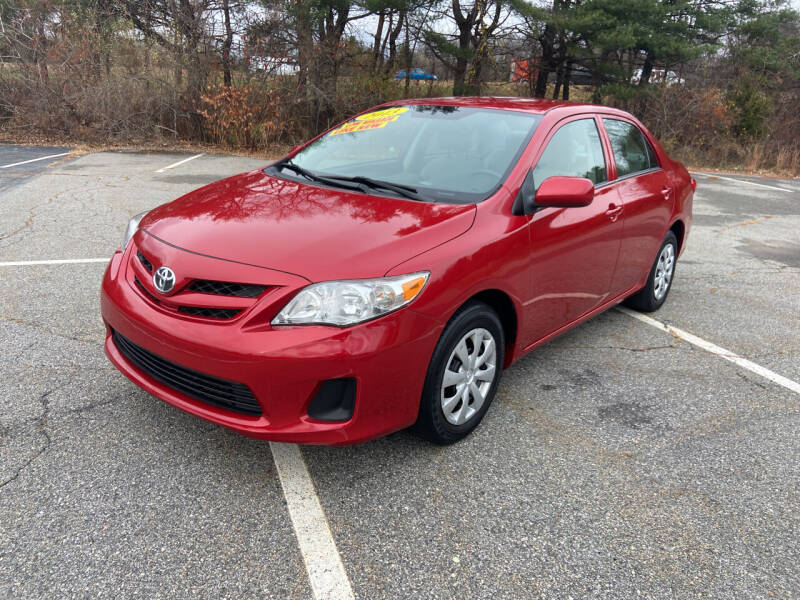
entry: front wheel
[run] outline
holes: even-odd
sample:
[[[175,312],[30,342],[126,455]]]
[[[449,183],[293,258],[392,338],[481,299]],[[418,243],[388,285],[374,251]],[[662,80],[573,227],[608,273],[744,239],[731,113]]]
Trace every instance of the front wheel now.
[[[502,325],[498,316],[489,306],[481,302],[471,301],[459,310],[446,327],[437,345],[429,366],[422,395],[418,419],[415,428],[420,435],[438,444],[450,444],[464,438],[480,423],[494,397],[502,372],[505,344]]]
[[[644,287],[637,293],[625,300],[625,304],[634,309],[645,312],[653,312],[662,306],[665,301],[670,290],[674,275],[677,257],[678,243],[674,232],[669,231],[663,241]]]

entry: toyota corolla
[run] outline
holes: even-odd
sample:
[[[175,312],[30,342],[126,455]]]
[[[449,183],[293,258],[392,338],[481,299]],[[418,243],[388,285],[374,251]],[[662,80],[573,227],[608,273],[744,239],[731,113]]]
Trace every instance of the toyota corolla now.
[[[360,442],[411,426],[437,444],[458,441],[478,426],[494,398],[503,370],[536,346],[622,301],[639,310],[654,311],[666,300],[690,226],[694,182],[681,164],[670,159],[652,135],[630,114],[607,107],[518,98],[456,98],[401,101],[377,107],[331,129],[268,167],[222,180],[133,218],[106,271],[100,298],[107,331],[105,352],[120,371],[146,391],[187,412],[257,438],[300,443],[345,444]]]

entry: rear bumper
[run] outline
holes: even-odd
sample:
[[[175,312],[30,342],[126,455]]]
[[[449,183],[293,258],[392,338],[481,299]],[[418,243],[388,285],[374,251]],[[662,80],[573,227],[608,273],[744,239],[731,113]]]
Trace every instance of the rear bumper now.
[[[105,272],[101,293],[101,311],[107,330],[105,352],[113,364],[126,376],[149,393],[187,412],[255,438],[285,442],[316,444],[352,444],[390,433],[413,424],[416,418],[428,363],[443,326],[432,319],[405,308],[377,320],[345,329],[319,326],[272,328],[268,323],[255,327],[234,323],[210,323],[165,313],[144,300],[126,281],[124,256],[117,251]],[[112,337],[112,330],[155,355],[178,365],[218,378],[241,383],[250,388],[262,408],[262,416],[250,416],[202,402],[158,381],[129,361],[117,347]],[[307,413],[309,403],[323,380],[353,377],[356,381],[356,399],[353,417],[343,423],[311,419]]]

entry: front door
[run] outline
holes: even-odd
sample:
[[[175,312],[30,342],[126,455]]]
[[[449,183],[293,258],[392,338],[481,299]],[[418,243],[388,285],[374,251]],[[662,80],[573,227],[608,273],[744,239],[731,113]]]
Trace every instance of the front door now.
[[[531,267],[531,293],[526,304],[526,322],[531,324],[526,336],[528,345],[576,320],[608,299],[620,248],[623,221],[621,202],[616,188],[607,185],[608,172],[597,121],[594,117],[578,117],[557,125],[533,170],[534,184],[538,187],[547,177],[559,175],[590,178],[595,184],[595,198],[589,206],[574,208],[545,208],[535,212],[530,221]]]

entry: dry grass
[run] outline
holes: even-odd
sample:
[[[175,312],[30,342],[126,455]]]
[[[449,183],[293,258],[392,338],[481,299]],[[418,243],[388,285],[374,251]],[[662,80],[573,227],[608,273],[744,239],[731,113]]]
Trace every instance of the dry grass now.
[[[303,98],[294,77],[253,77],[234,80],[236,94],[210,92],[195,104],[175,93],[168,83],[169,69],[161,68],[148,73],[131,74],[118,66],[104,79],[71,79],[64,74],[54,74],[47,83],[39,82],[7,64],[0,71],[0,141],[28,144],[65,145],[89,152],[104,150],[214,152],[269,159],[285,154],[294,145],[307,139],[313,130],[345,119],[354,113],[392,99],[450,96],[453,81],[406,81],[361,75],[340,76],[327,122],[310,125]],[[722,91],[709,88],[667,88],[633,103],[607,96],[603,101],[632,111],[655,133],[671,156],[695,168],[800,177],[800,141],[783,133],[790,131],[784,123],[772,123],[773,135],[754,142],[732,134],[732,118]],[[498,96],[527,96],[529,89],[527,83],[495,82],[484,85],[484,94]],[[570,86],[570,97],[575,102],[591,102],[592,90],[590,86]],[[228,96],[235,96],[239,104],[230,103]],[[780,113],[785,122],[789,113]],[[550,85],[547,96],[555,90]]]
[[[286,144],[274,144],[267,147],[258,149],[238,148],[223,148],[214,144],[164,138],[159,140],[146,139],[132,140],[118,140],[112,139],[92,141],[77,141],[67,136],[39,135],[21,135],[0,130],[0,143],[5,143],[26,146],[63,146],[71,148],[78,154],[119,151],[124,152],[167,153],[177,152],[215,154],[222,153],[226,155],[260,159],[271,160],[284,156],[290,151],[293,146]]]

